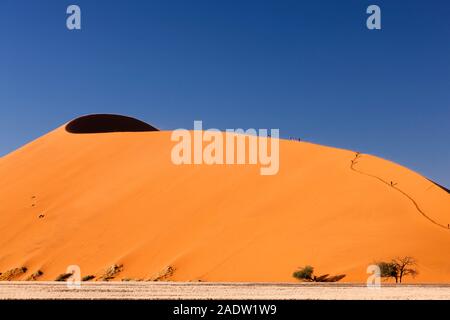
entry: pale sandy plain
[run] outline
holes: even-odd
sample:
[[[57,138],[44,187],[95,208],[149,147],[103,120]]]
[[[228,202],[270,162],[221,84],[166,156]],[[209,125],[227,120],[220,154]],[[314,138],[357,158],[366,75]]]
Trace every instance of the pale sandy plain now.
[[[81,300],[90,299],[120,299],[144,299],[153,300],[162,299],[166,300],[187,299],[256,300],[276,299],[281,300],[358,300],[450,300],[450,285],[384,285],[378,289],[368,288],[364,285],[344,283],[320,284],[259,283],[203,283],[163,282],[95,282],[83,283],[80,289],[71,289],[65,283],[57,282],[4,282],[0,283],[0,299],[25,299],[29,300],[52,299],[77,299]]]
[[[0,159],[0,273],[25,266],[28,271],[12,280],[24,280],[40,269],[44,274],[37,280],[52,281],[70,265],[80,265],[82,275],[98,275],[113,264],[123,265],[123,270],[114,279],[150,279],[170,268],[175,271],[164,280],[180,281],[229,282],[296,282],[291,274],[300,266],[311,264],[319,273],[346,274],[343,282],[366,282],[368,265],[377,260],[388,260],[397,256],[414,256],[417,260],[420,274],[414,279],[404,279],[409,283],[450,283],[450,198],[448,192],[419,174],[397,164],[363,153],[355,160],[356,152],[303,142],[280,140],[280,170],[276,176],[260,176],[259,166],[231,165],[173,165],[170,156],[174,143],[170,139],[171,131],[80,134],[70,133],[62,126]]]

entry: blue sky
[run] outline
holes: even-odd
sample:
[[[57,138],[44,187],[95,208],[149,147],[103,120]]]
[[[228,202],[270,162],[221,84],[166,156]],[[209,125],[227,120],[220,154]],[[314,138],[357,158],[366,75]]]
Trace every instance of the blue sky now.
[[[369,153],[398,162],[446,186],[450,186],[450,2],[445,0],[374,1],[350,0],[319,1],[281,0],[276,1],[222,0],[107,1],[63,0],[45,1],[1,0],[0,8],[0,155],[4,155],[79,115],[104,112],[131,115],[164,129],[192,128],[194,120],[203,120],[206,128],[279,128],[282,136],[297,136],[312,142]],[[69,31],[66,27],[66,7],[77,3],[82,9],[82,31]],[[382,12],[382,30],[371,31],[366,28],[366,7],[371,4],[380,5]]]

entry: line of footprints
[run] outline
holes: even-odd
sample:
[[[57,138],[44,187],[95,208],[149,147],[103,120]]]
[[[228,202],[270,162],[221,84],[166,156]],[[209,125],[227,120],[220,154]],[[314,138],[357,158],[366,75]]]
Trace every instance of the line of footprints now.
[[[32,208],[36,207],[36,202],[37,200],[35,195],[34,194],[31,198],[32,202],[31,206]],[[39,219],[43,219],[45,216],[42,212],[38,217]]]

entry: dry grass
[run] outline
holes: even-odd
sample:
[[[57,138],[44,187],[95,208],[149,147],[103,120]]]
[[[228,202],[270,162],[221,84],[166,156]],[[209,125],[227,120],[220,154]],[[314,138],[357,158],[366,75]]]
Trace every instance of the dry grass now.
[[[152,277],[147,280],[148,281],[163,281],[167,280],[172,276],[175,271],[175,269],[174,267],[169,265],[169,266],[166,267],[158,273]]]
[[[22,268],[17,268],[11,269],[0,275],[0,281],[10,281],[14,280],[18,277],[26,273],[27,272],[27,268],[25,267],[20,267]]]
[[[43,272],[40,270],[38,270],[27,278],[26,281],[36,281],[39,277],[43,275]]]
[[[114,264],[108,268],[98,277],[96,281],[108,281],[114,279],[123,269],[123,265],[118,265]]]
[[[127,282],[139,282],[143,281],[143,279],[139,279],[138,277],[138,279],[132,278],[124,278],[120,281]]]

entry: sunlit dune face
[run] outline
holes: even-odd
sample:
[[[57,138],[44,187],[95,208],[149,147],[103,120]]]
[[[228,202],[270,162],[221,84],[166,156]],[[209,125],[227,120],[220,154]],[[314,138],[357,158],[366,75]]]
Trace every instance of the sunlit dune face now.
[[[163,281],[297,282],[292,273],[300,267],[311,264],[317,274],[345,275],[341,282],[366,282],[369,276],[367,268],[376,261],[387,261],[398,256],[415,257],[419,273],[416,278],[406,278],[406,282],[450,282],[450,197],[447,192],[419,174],[397,164],[369,155],[297,141],[279,140],[280,168],[276,175],[261,176],[257,167],[249,165],[175,165],[170,158],[174,144],[171,131],[161,131],[138,120],[122,116],[94,115],[77,119],[0,159],[0,272],[17,280],[26,280],[34,277],[38,280],[53,280],[66,273],[69,265],[79,266],[82,277],[91,276],[95,279],[141,279]]]

